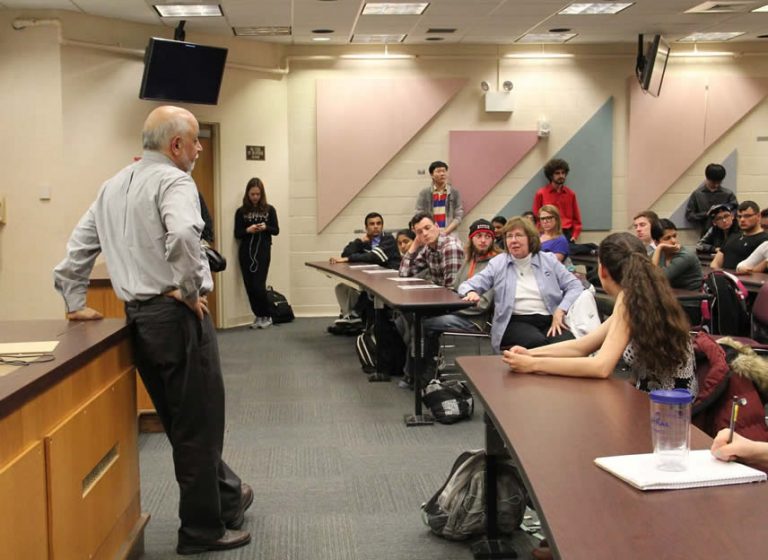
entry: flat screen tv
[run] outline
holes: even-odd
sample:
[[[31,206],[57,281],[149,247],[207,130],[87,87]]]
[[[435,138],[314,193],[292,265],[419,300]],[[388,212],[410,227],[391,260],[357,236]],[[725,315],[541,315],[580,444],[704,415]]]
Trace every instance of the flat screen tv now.
[[[141,99],[192,103],[217,105],[228,49],[202,45],[187,42],[156,38],[151,38],[145,52],[145,66],[139,95]]]
[[[653,96],[658,97],[660,92],[670,52],[669,44],[659,35],[655,35],[645,48],[643,41],[643,35],[639,35],[637,73],[641,88]]]

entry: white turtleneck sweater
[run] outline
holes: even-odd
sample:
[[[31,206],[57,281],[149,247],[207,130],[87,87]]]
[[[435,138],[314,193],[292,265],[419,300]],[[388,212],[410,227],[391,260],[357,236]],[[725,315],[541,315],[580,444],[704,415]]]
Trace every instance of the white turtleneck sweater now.
[[[531,253],[525,257],[520,259],[511,256],[515,264],[514,268],[514,272],[517,276],[513,315],[530,315],[534,314],[549,315],[549,311],[543,301],[531,264]]]

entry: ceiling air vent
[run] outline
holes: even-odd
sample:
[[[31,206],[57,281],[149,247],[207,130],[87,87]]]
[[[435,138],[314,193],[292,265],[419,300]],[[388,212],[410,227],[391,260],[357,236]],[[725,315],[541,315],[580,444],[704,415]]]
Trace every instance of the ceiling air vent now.
[[[259,37],[270,36],[282,36],[291,35],[291,26],[263,26],[261,27],[233,27],[233,31],[236,36],[255,36]]]
[[[456,28],[430,28],[425,32],[428,34],[443,34],[454,33],[456,30]]]
[[[742,13],[747,12],[754,3],[753,1],[737,0],[721,0],[719,1],[707,1],[685,11],[685,13]]]

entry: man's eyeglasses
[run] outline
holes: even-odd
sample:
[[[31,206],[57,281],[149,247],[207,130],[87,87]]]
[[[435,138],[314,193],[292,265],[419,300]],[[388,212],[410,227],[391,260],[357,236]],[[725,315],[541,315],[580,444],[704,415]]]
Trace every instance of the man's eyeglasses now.
[[[718,216],[712,221],[717,222],[723,222],[731,220],[733,217],[733,215],[729,213],[721,216]]]
[[[754,217],[758,215],[757,213],[751,213],[747,214],[739,214],[737,215],[738,219],[749,219]]]

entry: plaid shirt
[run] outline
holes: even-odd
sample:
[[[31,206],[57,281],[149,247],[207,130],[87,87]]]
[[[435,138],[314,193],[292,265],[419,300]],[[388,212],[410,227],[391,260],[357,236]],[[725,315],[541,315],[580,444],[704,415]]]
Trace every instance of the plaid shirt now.
[[[462,266],[464,258],[464,252],[460,243],[453,237],[440,233],[435,248],[428,246],[423,247],[414,255],[407,253],[403,256],[399,271],[401,277],[410,277],[418,275],[424,270],[428,270],[430,278],[433,282],[444,287],[452,287],[456,275]]]

